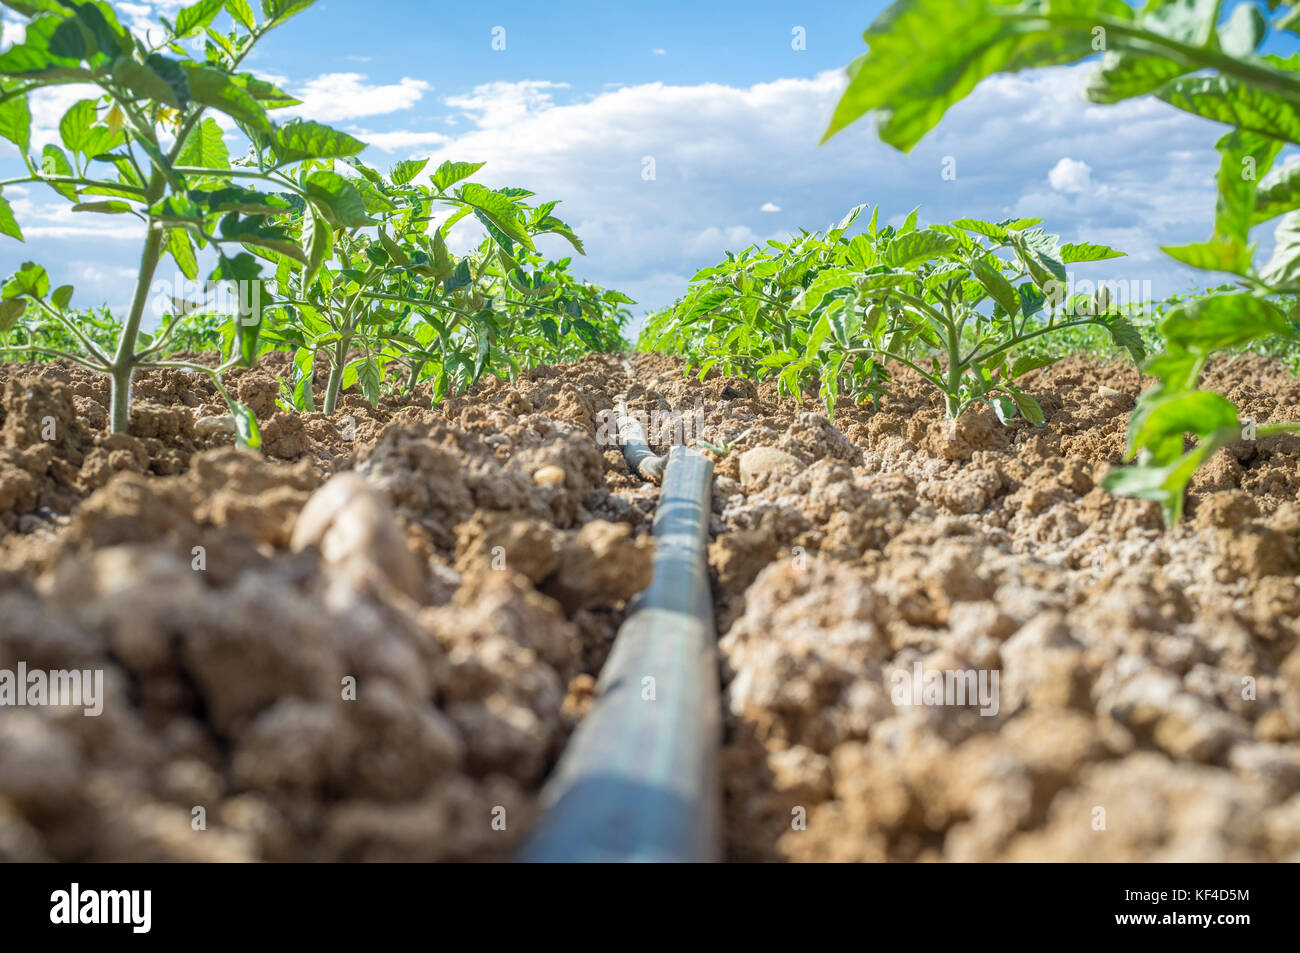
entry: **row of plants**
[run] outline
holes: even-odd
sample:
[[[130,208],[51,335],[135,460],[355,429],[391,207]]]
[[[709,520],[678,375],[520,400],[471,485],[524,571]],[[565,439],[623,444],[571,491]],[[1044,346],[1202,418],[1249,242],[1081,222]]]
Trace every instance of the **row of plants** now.
[[[643,332],[642,345],[681,354],[702,376],[715,367],[729,374],[776,378],[780,392],[798,396],[814,386],[830,412],[843,397],[856,402],[880,397],[890,386],[890,362],[910,368],[943,395],[948,416],[955,418],[977,401],[989,404],[1003,421],[1020,414],[1037,424],[1043,420],[1042,408],[1016,383],[1020,377],[1065,355],[1051,350],[1053,338],[1073,329],[1097,327],[1140,362],[1146,357],[1143,339],[1130,319],[1131,304],[1112,301],[1106,285],[1089,294],[1071,293],[1067,264],[1118,258],[1122,253],[1101,244],[1061,243],[1033,218],[993,222],[968,219],[920,228],[916,209],[897,227],[880,225],[876,208],[864,230],[850,238],[846,233],[864,210],[860,205],[831,229],[748,249],[696,274],[686,295],[671,308],[650,317]]]
[[[569,359],[586,350],[617,350],[631,299],[574,278],[569,257],[553,262],[536,250],[539,235],[559,235],[582,254],[582,242],[554,212],[556,204],[521,188],[493,189],[471,180],[482,163],[403,161],[385,174],[360,160],[366,144],[345,132],[299,117],[278,123],[272,113],[300,102],[242,67],[262,38],[311,5],[314,0],[261,0],[260,18],[246,0],[197,0],[144,37],[124,27],[109,4],[96,0],[3,0],[26,19],[24,39],[0,53],[0,134],[18,148],[26,173],[0,181],[0,232],[21,242],[23,233],[3,190],[16,186],[46,186],[82,213],[133,217],[143,224],[143,239],[132,302],[122,318],[74,309],[72,285],[55,285],[44,267],[27,261],[0,285],[0,358],[64,358],[110,378],[112,431],[129,431],[132,376],[141,370],[172,367],[209,375],[231,408],[241,445],[259,445],[256,417],[225,390],[222,375],[235,366],[249,367],[270,347],[292,351],[295,372],[283,402],[299,410],[333,411],[341,391],[355,384],[374,402],[385,388],[407,393],[427,379],[436,399],[467,387],[485,373],[512,374],[537,362]],[[156,333],[145,329],[146,315],[170,260],[179,285],[206,272],[205,287],[224,289],[230,310],[197,327],[190,313],[204,303],[177,298]],[[72,83],[96,87],[95,93],[71,106],[58,125],[60,141],[33,155],[31,101],[36,90]],[[458,257],[448,248],[449,231],[467,217],[479,222],[485,234],[475,251]],[[203,364],[176,353],[220,342],[220,358]],[[245,155],[232,157],[225,137],[232,126],[248,145]],[[312,392],[317,362],[329,366],[324,394]]]
[[[1112,468],[1104,483],[1112,492],[1158,501],[1169,523],[1180,519],[1186,485],[1218,449],[1252,434],[1230,399],[1199,386],[1210,358],[1271,339],[1296,339],[1296,297],[1300,289],[1300,163],[1274,164],[1285,145],[1300,145],[1300,57],[1262,52],[1270,37],[1300,34],[1300,5],[1274,0],[1228,4],[1218,0],[1149,0],[1137,10],[1121,0],[897,0],[864,32],[868,50],[848,66],[849,83],[833,115],[826,138],[863,116],[873,116],[880,139],[906,152],[957,103],[991,75],[1070,63],[1102,54],[1086,81],[1083,92],[1092,103],[1109,104],[1149,94],[1176,108],[1227,127],[1216,143],[1220,157],[1213,231],[1207,239],[1163,249],[1179,262],[1229,279],[1231,285],[1177,303],[1163,313],[1156,328],[1163,347],[1143,363],[1157,383],[1141,396],[1129,423],[1127,452],[1133,466]],[[1272,256],[1258,264],[1251,229],[1278,218]],[[1300,431],[1300,422],[1268,422],[1253,426],[1253,437]]]

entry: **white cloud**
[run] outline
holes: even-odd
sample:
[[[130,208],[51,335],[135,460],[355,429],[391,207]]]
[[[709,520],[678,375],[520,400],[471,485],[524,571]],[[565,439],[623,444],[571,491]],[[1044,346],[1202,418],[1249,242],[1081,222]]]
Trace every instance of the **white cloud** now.
[[[773,213],[781,211],[781,207],[770,201],[762,203],[764,204],[760,207],[760,211],[766,213]]]
[[[366,75],[358,73],[330,73],[317,76],[292,92],[303,104],[282,111],[280,115],[291,114],[326,122],[389,114],[412,107],[433,87],[426,81],[405,77],[395,84],[379,85],[368,84]]]
[[[656,56],[663,56],[667,54],[666,49],[662,48],[656,48],[652,50],[652,54]]]
[[[543,81],[523,81],[519,82],[496,82],[475,87],[472,95],[448,97],[445,101],[447,105],[463,110],[479,126],[485,129],[505,129],[518,122],[546,113],[554,106],[554,99],[549,90],[568,89],[568,84]]]
[[[1091,168],[1087,163],[1067,157],[1062,157],[1048,174],[1048,181],[1052,188],[1060,192],[1073,193],[1082,192],[1092,187],[1091,174]]]
[[[358,130],[354,134],[370,146],[389,153],[407,152],[423,149],[427,150],[448,143],[450,136],[430,131],[399,130],[390,132],[377,132]]]

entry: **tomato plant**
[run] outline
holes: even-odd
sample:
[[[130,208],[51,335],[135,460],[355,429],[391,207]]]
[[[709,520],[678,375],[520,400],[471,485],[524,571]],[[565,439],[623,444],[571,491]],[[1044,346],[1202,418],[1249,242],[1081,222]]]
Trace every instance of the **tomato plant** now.
[[[233,366],[249,366],[269,347],[293,350],[294,372],[283,403],[303,411],[316,408],[311,386],[318,358],[330,367],[321,409],[334,411],[340,391],[356,383],[372,403],[385,385],[409,392],[422,378],[434,379],[434,398],[469,385],[486,372],[515,373],[525,363],[571,356],[579,349],[618,350],[630,298],[574,280],[567,265],[538,255],[533,239],[542,233],[563,236],[582,254],[582,243],[555,213],[556,201],[531,206],[526,189],[492,189],[468,180],[483,163],[445,162],[418,184],[428,160],[403,160],[386,176],[359,160],[363,141],[310,120],[273,121],[271,112],[299,101],[241,67],[263,36],[312,4],[313,0],[262,0],[260,20],[246,0],[200,0],[161,20],[162,35],[153,43],[124,28],[110,6],[96,0],[3,0],[27,19],[25,38],[0,54],[0,134],[19,148],[26,174],[0,182],[0,232],[21,242],[23,233],[2,190],[11,185],[44,184],[82,213],[134,216],[145,228],[131,306],[123,318],[73,309],[71,285],[55,286],[43,265],[27,261],[0,286],[0,357],[67,359],[110,377],[112,431],[128,431],[132,375],[140,369],[172,367],[209,375],[231,408],[240,445],[258,446],[257,419],[225,390],[222,374]],[[233,289],[225,316],[173,295],[173,311],[154,335],[142,327],[157,273],[167,255],[190,282],[198,278],[200,258],[216,258],[205,285]],[[98,94],[76,103],[59,121],[61,143],[32,156],[31,93],[67,82],[95,86]],[[445,241],[450,228],[471,214],[487,232],[477,253],[456,260]],[[213,110],[228,117],[247,139],[247,155],[232,158]],[[221,358],[211,366],[175,357],[176,350],[221,347]],[[431,228],[434,207],[451,209],[447,220]],[[208,316],[200,325],[187,314],[195,307]],[[202,38],[203,56],[188,52]]]
[[[648,323],[644,339],[648,345],[682,352],[704,374],[716,366],[728,373],[776,377],[781,391],[794,395],[815,384],[831,412],[845,390],[854,401],[880,395],[888,385],[887,361],[910,367],[944,396],[947,413],[955,418],[977,400],[990,404],[1004,422],[1019,413],[1037,424],[1043,421],[1042,409],[1015,383],[1022,375],[1056,360],[1060,355],[1021,356],[1018,351],[1032,340],[1089,324],[1103,327],[1139,360],[1145,356],[1140,336],[1126,318],[1102,296],[1069,296],[1065,264],[1117,257],[1123,253],[1102,245],[1066,244],[1039,228],[1039,218],[993,223],[970,219],[919,228],[915,209],[899,227],[879,226],[877,209],[863,233],[850,237],[846,234],[864,208],[859,206],[829,230],[749,249],[697,274],[686,298]]]
[[[1220,0],[1150,0],[1138,11],[1120,0],[979,0],[955,5],[938,0],[897,0],[864,34],[869,49],[849,66],[849,84],[832,117],[826,137],[868,113],[876,115],[881,139],[907,151],[958,101],[989,75],[1076,61],[1104,51],[1084,90],[1090,101],[1107,104],[1150,93],[1176,108],[1231,127],[1216,143],[1221,156],[1214,230],[1207,240],[1164,249],[1172,257],[1195,268],[1232,275],[1234,290],[1181,302],[1164,313],[1157,327],[1165,347],[1145,365],[1159,382],[1143,394],[1130,421],[1127,454],[1137,465],[1112,469],[1104,483],[1113,492],[1159,501],[1168,523],[1180,519],[1185,489],[1195,472],[1218,449],[1249,434],[1234,405],[1221,395],[1199,389],[1202,370],[1215,353],[1275,336],[1296,337],[1294,295],[1300,288],[1300,165],[1272,166],[1284,144],[1300,144],[1300,59],[1258,52],[1269,31],[1300,33],[1300,6],[1270,1],[1271,23],[1255,3],[1241,2],[1222,20]],[[1257,267],[1250,229],[1280,216],[1272,258]],[[1255,427],[1256,438],[1300,429],[1300,424],[1283,422]],[[1189,450],[1184,443],[1189,434],[1198,440]]]

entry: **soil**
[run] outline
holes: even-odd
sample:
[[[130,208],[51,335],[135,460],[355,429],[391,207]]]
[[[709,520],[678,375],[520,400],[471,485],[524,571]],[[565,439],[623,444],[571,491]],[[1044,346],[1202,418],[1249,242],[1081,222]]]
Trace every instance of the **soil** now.
[[[904,370],[881,406],[824,408],[739,379],[685,377],[676,359],[597,357],[479,386],[438,406],[345,393],[335,415],[285,413],[275,406],[286,359],[275,356],[228,382],[260,419],[264,454],[236,451],[207,378],[169,369],[139,376],[130,436],[106,436],[106,382],[62,364],[0,367],[0,668],[103,669],[104,714],[48,707],[0,710],[0,860],[472,860],[509,858],[535,816],[536,794],[579,718],[629,599],[649,581],[655,487],[629,473],[617,448],[601,444],[601,417],[623,393],[632,410],[673,412],[718,447],[710,553],[726,711],[724,762],[727,856],[740,860],[1300,860],[1300,440],[1284,435],[1227,448],[1195,479],[1183,525],[1164,530],[1156,504],[1110,497],[1097,483],[1120,456],[1139,380],[1133,368],[1072,357],[1029,378],[1048,419],[1041,428],[974,410],[951,426],[937,397]],[[1300,383],[1276,364],[1252,358],[1212,368],[1207,381],[1260,423],[1295,416]],[[993,704],[907,704],[897,693],[916,669],[997,677]]]

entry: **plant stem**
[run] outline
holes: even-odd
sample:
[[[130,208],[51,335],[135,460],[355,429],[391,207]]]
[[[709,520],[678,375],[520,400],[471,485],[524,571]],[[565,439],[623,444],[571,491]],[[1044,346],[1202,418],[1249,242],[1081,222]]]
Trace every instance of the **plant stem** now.
[[[946,375],[945,406],[948,417],[955,419],[959,415],[961,407],[959,398],[961,381],[962,365],[960,359],[960,337],[956,325],[949,323],[947,330],[947,348],[948,366]]]
[[[135,347],[150,286],[161,256],[164,234],[163,229],[150,226],[143,249],[137,283],[129,314],[119,334],[118,345],[110,371],[111,381],[111,400],[110,417],[111,433],[128,433],[130,414],[130,386],[136,360]],[[162,192],[162,176],[155,173],[154,180],[158,191]]]
[[[342,338],[335,344],[330,376],[328,382],[322,410],[327,416],[335,412],[346,362],[346,355],[350,345],[351,335]]]

